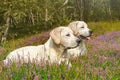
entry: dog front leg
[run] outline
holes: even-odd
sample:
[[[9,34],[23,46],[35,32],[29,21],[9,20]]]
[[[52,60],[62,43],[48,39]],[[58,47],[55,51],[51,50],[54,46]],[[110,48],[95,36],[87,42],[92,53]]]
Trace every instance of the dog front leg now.
[[[66,58],[66,64],[69,68],[73,66],[72,65],[68,58]]]

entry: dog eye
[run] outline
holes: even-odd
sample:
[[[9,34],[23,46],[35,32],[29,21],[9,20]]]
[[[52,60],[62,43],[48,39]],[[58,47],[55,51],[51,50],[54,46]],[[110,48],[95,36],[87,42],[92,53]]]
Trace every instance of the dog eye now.
[[[70,34],[65,35],[68,36],[70,36]]]
[[[80,27],[83,28],[84,28],[84,26]]]

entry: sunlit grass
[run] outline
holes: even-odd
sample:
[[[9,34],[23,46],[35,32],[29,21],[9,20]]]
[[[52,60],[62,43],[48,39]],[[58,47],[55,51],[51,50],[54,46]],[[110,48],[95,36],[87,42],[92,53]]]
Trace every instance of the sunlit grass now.
[[[120,30],[120,22],[118,21],[116,22],[89,22],[88,24],[90,28],[94,31],[94,34],[95,36],[107,33],[109,32],[118,31]]]

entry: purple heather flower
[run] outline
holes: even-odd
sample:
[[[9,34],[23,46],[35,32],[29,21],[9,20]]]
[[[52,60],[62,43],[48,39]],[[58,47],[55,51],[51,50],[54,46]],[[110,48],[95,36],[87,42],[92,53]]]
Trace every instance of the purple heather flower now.
[[[32,36],[31,37],[24,40],[22,44],[22,47],[24,45],[25,46],[33,44],[43,43],[45,41],[49,38],[49,35],[50,31],[46,31],[48,32],[43,32],[43,33]]]
[[[106,51],[107,50],[120,51],[120,31],[116,31],[118,32],[113,32],[98,36],[92,40],[88,41],[88,45],[91,45],[92,47],[93,48],[89,50],[91,51],[92,49],[92,53],[98,52],[102,50]],[[91,53],[91,52],[90,51],[90,53]]]

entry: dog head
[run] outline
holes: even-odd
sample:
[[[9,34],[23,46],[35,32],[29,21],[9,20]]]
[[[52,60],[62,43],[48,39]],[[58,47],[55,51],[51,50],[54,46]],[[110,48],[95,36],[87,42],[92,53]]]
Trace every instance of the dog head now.
[[[80,42],[79,38],[75,37],[73,34],[73,32],[70,28],[66,27],[58,27],[54,29],[50,32],[50,35],[53,40],[56,44],[61,45],[68,49],[69,48],[73,48],[78,46]]]
[[[83,21],[73,21],[75,22],[72,22],[68,25],[69,29],[70,27],[73,32],[74,32],[74,36],[75,35],[81,39],[88,39],[86,40],[90,39],[90,38],[92,34],[92,30],[89,29],[87,24]]]

